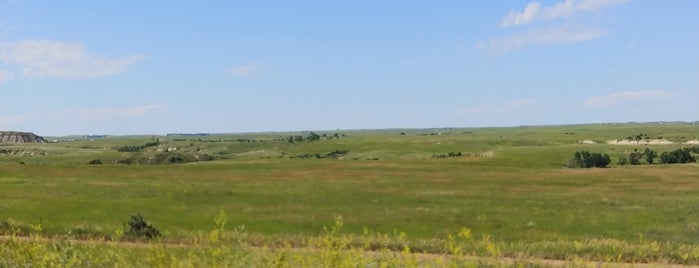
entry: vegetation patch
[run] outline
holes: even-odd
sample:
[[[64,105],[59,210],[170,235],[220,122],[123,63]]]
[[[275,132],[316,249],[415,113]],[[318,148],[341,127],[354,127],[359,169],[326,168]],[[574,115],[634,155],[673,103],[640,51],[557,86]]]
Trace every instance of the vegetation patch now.
[[[300,154],[295,157],[299,158],[306,159],[308,158],[317,159],[340,159],[344,157],[349,151],[345,150],[336,150],[326,154],[314,153],[308,153]]]
[[[128,222],[128,229],[125,234],[131,237],[136,238],[143,238],[150,239],[157,238],[162,236],[159,230],[152,225],[152,224],[145,220],[143,216],[139,213],[132,216]]]
[[[568,165],[569,168],[590,168],[594,167],[599,168],[604,168],[608,167],[611,162],[610,156],[604,152],[604,154],[600,153],[591,153],[587,151],[578,151],[580,152],[575,152],[574,157],[569,160]]]
[[[160,144],[159,139],[155,141],[149,142],[145,144],[141,145],[130,145],[118,147],[115,149],[120,152],[141,152],[145,149],[149,147],[156,147]]]

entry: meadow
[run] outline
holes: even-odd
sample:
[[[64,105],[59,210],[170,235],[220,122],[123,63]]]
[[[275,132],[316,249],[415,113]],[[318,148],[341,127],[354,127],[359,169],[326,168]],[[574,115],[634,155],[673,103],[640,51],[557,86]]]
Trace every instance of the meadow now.
[[[0,145],[8,153],[0,154],[0,241],[0,266],[22,265],[10,261],[23,259],[38,266],[143,266],[252,266],[307,267],[368,266],[592,266],[602,263],[611,267],[643,262],[658,266],[699,263],[699,164],[618,166],[615,160],[637,148],[665,152],[694,145],[683,143],[699,137],[699,125],[688,123],[611,124],[493,128],[467,128],[316,131],[319,140],[289,142],[288,137],[308,136],[310,132],[114,137],[46,137],[59,143]],[[613,162],[610,168],[572,169],[565,166],[575,152],[583,150],[610,154]],[[123,235],[130,215],[140,213],[164,235],[152,241]],[[606,143],[641,133],[675,142],[663,145],[622,145]],[[58,261],[43,264],[37,256],[53,256],[62,260],[75,259],[73,265]],[[136,151],[120,151],[118,148],[151,144]],[[457,152],[460,156],[446,157]]]

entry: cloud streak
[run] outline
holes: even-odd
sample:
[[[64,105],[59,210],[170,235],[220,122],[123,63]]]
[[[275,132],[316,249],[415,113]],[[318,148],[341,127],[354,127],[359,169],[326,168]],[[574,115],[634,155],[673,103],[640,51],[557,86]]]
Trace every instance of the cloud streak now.
[[[499,55],[510,51],[532,46],[541,46],[582,42],[599,38],[606,36],[609,33],[596,29],[573,29],[569,27],[554,28],[524,32],[501,38],[492,39],[478,44],[479,47],[486,50],[495,55]]]
[[[49,77],[73,80],[89,79],[113,75],[124,71],[135,63],[143,59],[141,55],[135,55],[118,58],[108,58],[89,54],[81,43],[72,43],[43,40],[22,40],[24,41],[0,43],[0,60],[7,64],[13,64],[19,66],[22,70],[22,75],[26,77]]]
[[[629,2],[631,0],[582,0],[578,1],[574,0],[566,0],[543,8],[539,2],[531,2],[521,11],[511,11],[500,21],[500,27],[506,28],[508,27],[527,24],[539,20],[552,20],[570,17],[578,13],[599,11],[611,7]]]
[[[635,103],[647,100],[671,97],[672,93],[666,90],[660,89],[656,89],[652,90],[628,91],[612,93],[604,96],[591,97],[585,100],[584,103],[587,106],[611,106],[622,103]]]
[[[500,55],[511,51],[533,46],[547,46],[583,42],[609,36],[609,31],[584,25],[590,20],[582,20],[582,23],[570,23],[569,19],[580,13],[592,13],[606,9],[629,2],[631,0],[564,0],[548,6],[543,6],[538,2],[531,2],[526,5],[523,10],[515,10],[511,11],[501,19],[498,25],[502,28],[525,25],[538,21],[558,21],[554,23],[550,23],[535,29],[530,27],[503,37],[495,38],[477,43],[477,47],[489,52],[494,55]]]

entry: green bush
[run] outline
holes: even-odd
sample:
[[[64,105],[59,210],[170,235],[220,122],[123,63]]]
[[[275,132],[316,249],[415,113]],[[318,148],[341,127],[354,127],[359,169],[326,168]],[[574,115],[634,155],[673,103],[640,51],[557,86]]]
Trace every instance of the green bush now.
[[[695,157],[691,154],[692,150],[691,148],[684,148],[669,152],[663,152],[660,156],[661,163],[665,164],[684,163],[692,163],[696,162]]]
[[[125,233],[130,236],[137,237],[144,237],[148,239],[156,238],[161,236],[160,231],[154,227],[144,219],[144,218],[140,213],[135,215],[131,215],[131,218],[128,223],[130,229]]]
[[[607,167],[611,162],[611,160],[608,154],[592,153],[585,151],[575,152],[575,153],[573,158],[569,160],[568,167],[573,168],[590,168],[594,167],[603,168]]]

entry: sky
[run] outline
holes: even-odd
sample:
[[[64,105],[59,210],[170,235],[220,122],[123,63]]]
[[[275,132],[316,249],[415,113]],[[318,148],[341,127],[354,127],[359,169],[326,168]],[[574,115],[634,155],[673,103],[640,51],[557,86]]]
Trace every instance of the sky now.
[[[601,0],[507,1],[387,1],[365,0],[343,1],[81,1],[0,0],[0,130],[30,131],[41,135],[209,133],[399,128],[472,127],[699,120],[699,0]]]

